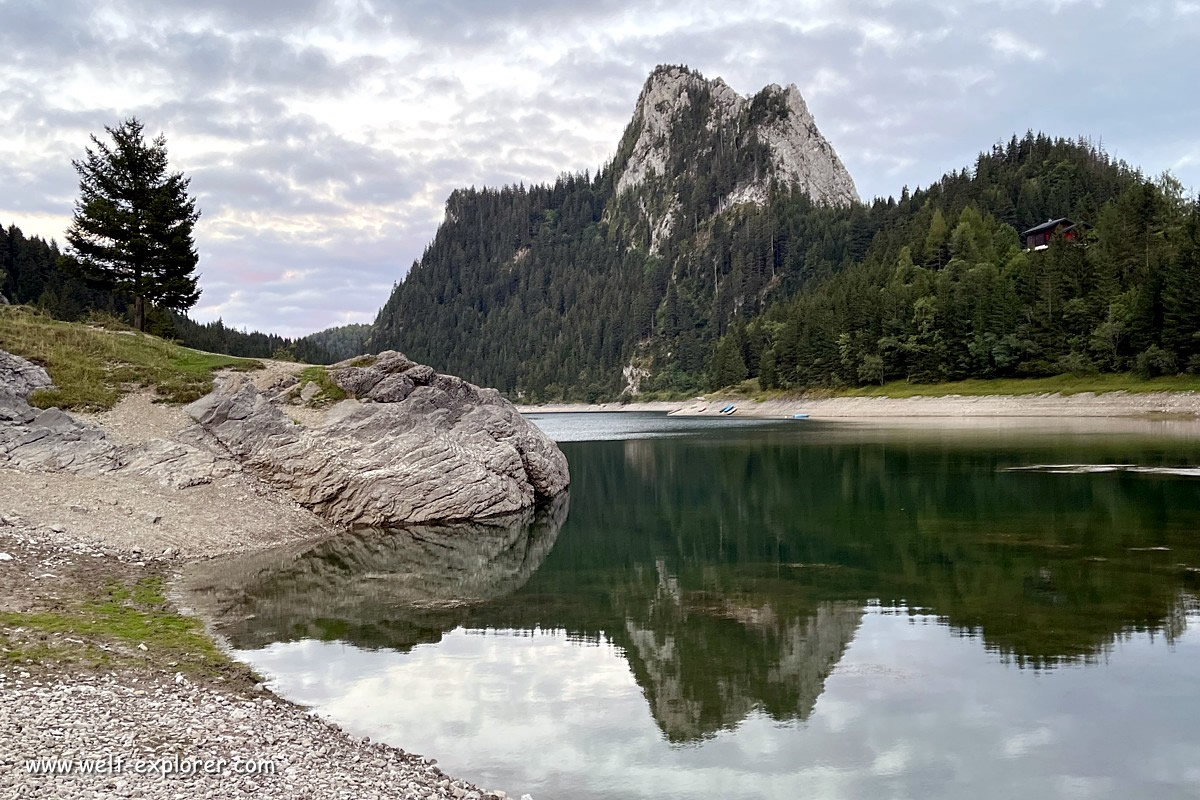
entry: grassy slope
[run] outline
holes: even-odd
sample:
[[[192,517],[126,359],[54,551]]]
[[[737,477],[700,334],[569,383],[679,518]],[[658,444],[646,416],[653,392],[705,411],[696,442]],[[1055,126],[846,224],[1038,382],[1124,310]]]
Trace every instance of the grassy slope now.
[[[928,385],[914,384],[897,381],[874,387],[861,387],[839,391],[841,395],[900,397],[962,395],[974,396],[991,395],[1012,395],[1058,393],[1066,395],[1088,392],[1101,393],[1120,391],[1132,393],[1200,391],[1200,376],[1186,375],[1152,378],[1142,378],[1132,374],[1108,374],[1088,376],[1067,375],[1041,378],[976,379]]]
[[[922,396],[928,397],[1050,394],[1055,393],[1066,395],[1090,392],[1099,394],[1120,391],[1130,393],[1169,392],[1200,392],[1200,375],[1182,375],[1145,379],[1132,374],[1108,374],[1088,376],[1068,375],[1040,378],[973,379],[935,384],[913,384],[902,381],[892,381],[881,386],[849,387],[809,391],[783,390],[761,391],[756,379],[712,393],[710,397],[741,396],[758,401],[781,399],[843,396],[904,398]]]
[[[173,403],[191,402],[211,390],[213,371],[221,368],[252,369],[262,367],[258,361],[191,350],[110,322],[107,327],[56,321],[27,307],[0,307],[0,348],[45,366],[55,384],[56,389],[36,392],[30,400],[34,406],[93,411],[110,409],[125,391],[138,386],[154,388],[163,401]]]

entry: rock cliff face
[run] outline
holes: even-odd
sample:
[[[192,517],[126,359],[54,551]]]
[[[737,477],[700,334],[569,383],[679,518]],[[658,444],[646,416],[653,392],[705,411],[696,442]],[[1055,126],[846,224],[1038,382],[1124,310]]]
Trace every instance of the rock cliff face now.
[[[737,154],[757,145],[766,149],[752,174],[745,175],[721,201],[721,208],[740,203],[765,203],[772,180],[801,189],[815,201],[844,206],[858,199],[854,182],[834,150],[819,130],[797,86],[769,85],[753,96],[741,96],[720,78],[709,80],[687,68],[670,66],[656,69],[646,82],[625,135],[626,155],[618,164],[617,193],[623,194],[648,184],[655,193],[674,198],[702,176],[696,174],[715,149]],[[666,207],[643,204],[649,214],[655,245],[670,233],[678,200]]]
[[[266,481],[288,492],[301,504],[337,524],[384,527],[444,520],[472,519],[517,511],[564,491],[569,482],[568,463],[558,447],[497,393],[417,364],[392,350],[359,364],[357,360],[333,366],[330,376],[352,397],[329,410],[315,427],[294,424],[269,397],[235,376],[219,379],[215,391],[186,408],[199,425],[239,462]]]

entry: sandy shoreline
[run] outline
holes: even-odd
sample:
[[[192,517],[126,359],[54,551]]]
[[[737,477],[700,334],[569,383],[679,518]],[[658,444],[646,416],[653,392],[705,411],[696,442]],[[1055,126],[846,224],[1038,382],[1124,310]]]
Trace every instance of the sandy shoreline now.
[[[797,414],[807,414],[814,419],[988,417],[1133,417],[1149,415],[1168,415],[1184,417],[1200,417],[1200,393],[1183,392],[1130,393],[1111,392],[1105,393],[964,396],[954,395],[937,397],[923,396],[906,398],[866,397],[839,397],[819,398],[785,397],[760,402],[736,397],[719,397],[674,402],[587,404],[551,404],[517,407],[525,414],[552,413],[659,412],[684,416],[716,416],[728,405],[737,406],[733,416],[760,418],[790,418]]]

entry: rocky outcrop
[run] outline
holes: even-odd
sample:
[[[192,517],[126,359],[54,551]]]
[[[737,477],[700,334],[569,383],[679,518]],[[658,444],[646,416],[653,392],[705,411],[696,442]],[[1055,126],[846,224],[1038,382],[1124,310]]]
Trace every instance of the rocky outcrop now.
[[[34,391],[49,387],[53,384],[45,369],[27,360],[0,350],[0,401],[7,406],[15,406],[25,400]],[[16,399],[6,399],[5,394]]]
[[[704,127],[742,145],[753,137],[768,147],[771,157],[762,172],[741,185],[724,201],[728,204],[739,202],[765,202],[771,179],[802,188],[814,201],[846,206],[859,198],[853,180],[828,141],[821,133],[798,88],[793,83],[785,88],[772,84],[753,97],[740,95],[720,78],[709,80],[685,67],[659,67],[649,77],[638,100],[630,129],[638,133],[617,180],[618,193],[625,193],[657,177],[665,177],[676,148],[675,127],[680,118],[703,96],[706,108],[699,109]]]
[[[273,400],[236,375],[219,379],[213,392],[187,407],[188,414],[233,457],[269,483],[283,489],[304,506],[337,524],[385,527],[434,521],[473,519],[518,511],[564,490],[569,482],[568,463],[558,447],[493,389],[482,389],[455,377],[436,373],[391,350],[374,358],[349,361],[330,367],[330,377],[351,397],[330,409],[316,426],[306,427],[293,423]]]
[[[186,444],[157,439],[141,444],[116,444],[99,427],[83,422],[56,408],[38,409],[29,406],[28,397],[34,391],[51,387],[51,379],[44,369],[22,358],[0,351],[0,466],[32,472],[61,472],[83,475],[96,475],[116,472],[148,478],[177,489],[204,483],[236,471],[236,465],[209,452]]]

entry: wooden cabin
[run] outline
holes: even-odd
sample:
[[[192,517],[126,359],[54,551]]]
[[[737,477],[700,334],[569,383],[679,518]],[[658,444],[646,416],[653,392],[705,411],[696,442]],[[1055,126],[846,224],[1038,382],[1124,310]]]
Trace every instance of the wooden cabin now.
[[[1026,250],[1043,250],[1048,248],[1053,237],[1061,234],[1066,240],[1074,240],[1082,236],[1090,226],[1086,223],[1077,223],[1067,218],[1060,218],[1051,220],[1022,232]]]

